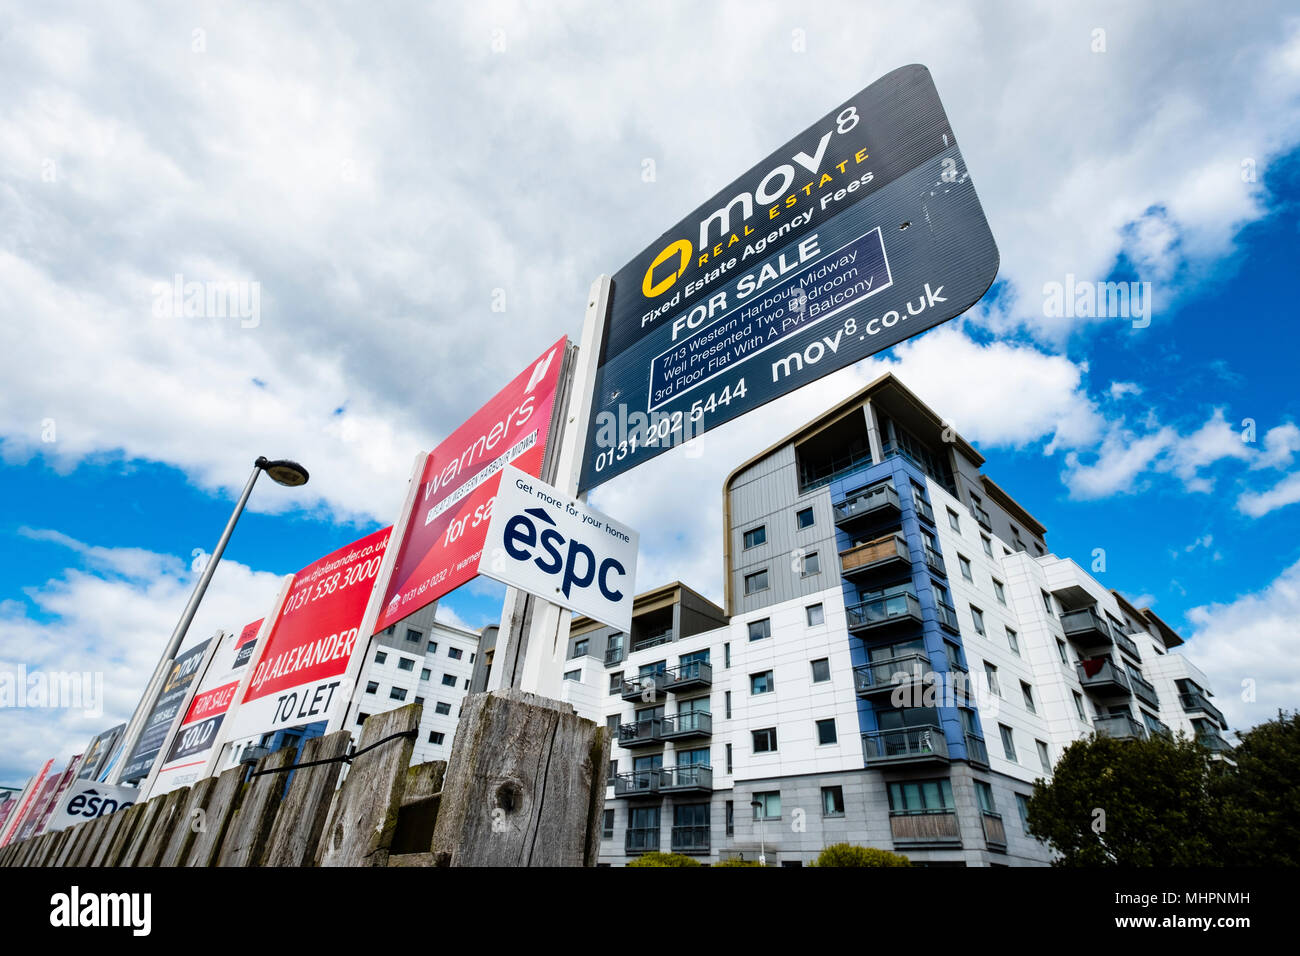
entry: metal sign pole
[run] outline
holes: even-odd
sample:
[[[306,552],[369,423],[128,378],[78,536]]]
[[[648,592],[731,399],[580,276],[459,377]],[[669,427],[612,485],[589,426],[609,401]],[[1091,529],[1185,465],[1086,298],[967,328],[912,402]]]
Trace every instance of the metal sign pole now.
[[[562,690],[563,653],[567,644],[571,611],[509,587],[506,597],[487,689],[492,690],[514,687],[556,699]],[[602,274],[591,286],[576,363],[562,412],[562,429],[552,484],[558,491],[585,501],[586,495],[578,495],[578,485],[594,395],[595,380],[612,288],[612,278]]]

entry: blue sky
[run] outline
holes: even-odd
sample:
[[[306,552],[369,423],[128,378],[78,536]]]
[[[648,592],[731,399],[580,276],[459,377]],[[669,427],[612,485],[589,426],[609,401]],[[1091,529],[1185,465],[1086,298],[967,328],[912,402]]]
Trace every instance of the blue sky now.
[[[260,483],[190,637],[238,627],[265,612],[281,576],[394,519],[414,452],[435,444],[562,331],[576,339],[590,279],[616,270],[677,218],[831,107],[898,65],[930,66],[1002,253],[998,283],[969,315],[709,434],[697,460],[672,452],[595,491],[594,504],[642,529],[642,587],[677,578],[720,600],[720,482],[734,465],[889,367],[984,453],[987,472],[1048,526],[1048,546],[1087,565],[1095,548],[1106,550],[1105,581],[1179,627],[1238,727],[1300,703],[1300,401],[1292,276],[1300,249],[1300,24],[1284,4],[1261,4],[1225,23],[1214,4],[1190,5],[1177,22],[1122,3],[1081,12],[995,3],[980,17],[955,4],[939,16],[831,5],[812,23],[798,6],[665,4],[652,15],[561,3],[542,12],[490,2],[458,13],[414,7],[399,19],[344,9],[324,16],[295,4],[236,12],[184,7],[110,18],[93,5],[0,15],[0,363],[6,383],[0,403],[0,668],[103,671],[103,713],[0,712],[0,783],[17,784],[49,755],[65,760],[98,731],[127,716],[192,584],[194,551],[211,548],[256,455],[298,457],[314,477],[298,491]],[[1045,284],[1076,279],[1151,282],[1152,322],[1045,316]],[[158,314],[159,288],[173,278],[258,283],[258,319]],[[484,581],[444,601],[443,616],[476,627],[498,619],[500,588]],[[1258,679],[1258,700],[1237,700],[1241,679]]]

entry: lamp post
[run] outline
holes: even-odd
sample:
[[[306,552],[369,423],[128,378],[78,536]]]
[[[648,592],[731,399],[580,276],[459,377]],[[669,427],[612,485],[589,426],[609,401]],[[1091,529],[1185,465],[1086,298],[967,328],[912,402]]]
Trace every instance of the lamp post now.
[[[760,855],[759,860],[760,866],[766,866],[765,847],[764,812],[764,806],[763,802],[753,798],[750,805],[755,811],[755,817],[759,820],[760,838]]]
[[[241,514],[249,498],[259,474],[264,471],[279,484],[291,487],[301,486],[309,481],[309,472],[298,463],[288,460],[269,460],[263,456],[255,461],[253,470],[210,558],[207,562],[161,656],[150,681],[129,722],[117,763],[109,782],[120,783],[124,768],[143,731],[143,725],[168,667],[181,645]]]

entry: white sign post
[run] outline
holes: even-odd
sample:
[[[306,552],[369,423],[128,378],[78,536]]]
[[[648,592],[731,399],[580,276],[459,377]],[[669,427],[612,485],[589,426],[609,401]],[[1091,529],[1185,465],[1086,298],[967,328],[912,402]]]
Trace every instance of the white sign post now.
[[[477,572],[535,595],[543,600],[588,616],[627,633],[631,627],[639,533],[508,464],[503,470]]]

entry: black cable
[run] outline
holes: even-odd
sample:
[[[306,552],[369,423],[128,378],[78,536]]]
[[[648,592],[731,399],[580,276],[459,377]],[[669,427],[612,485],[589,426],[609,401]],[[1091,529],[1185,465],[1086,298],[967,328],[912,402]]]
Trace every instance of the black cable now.
[[[260,775],[287,772],[297,769],[319,765],[340,762],[350,763],[358,757],[392,740],[402,738],[415,738],[419,735],[417,730],[408,730],[390,735],[350,755],[343,755],[332,758],[325,758],[282,767],[259,770],[251,774],[249,779]]]

